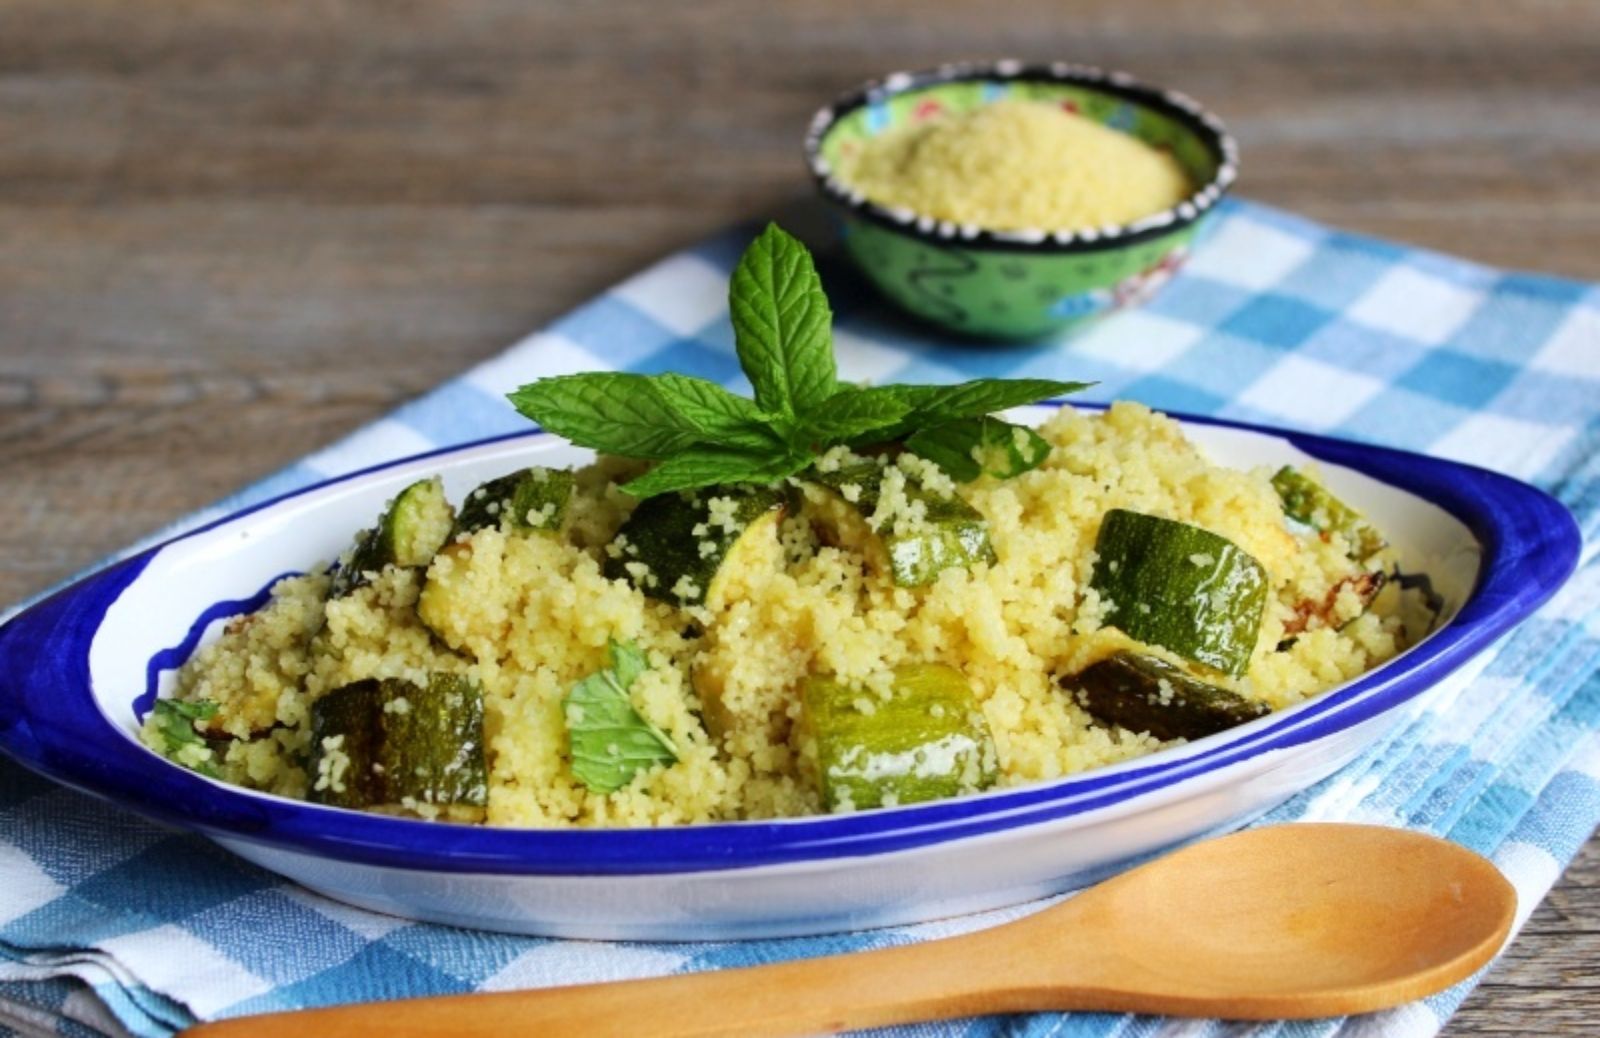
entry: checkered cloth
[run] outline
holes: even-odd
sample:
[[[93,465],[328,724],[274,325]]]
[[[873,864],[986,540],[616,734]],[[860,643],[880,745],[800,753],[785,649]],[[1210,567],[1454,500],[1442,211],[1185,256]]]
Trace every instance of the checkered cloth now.
[[[1146,307],[1110,318],[1066,346],[1016,348],[942,343],[888,311],[825,251],[823,268],[838,315],[836,341],[843,378],[940,382],[981,375],[1098,379],[1093,396],[1310,429],[1471,461],[1531,480],[1560,497],[1578,516],[1587,540],[1583,567],[1556,599],[1501,644],[1483,677],[1262,821],[1330,819],[1401,825],[1442,835],[1492,857],[1518,887],[1524,920],[1600,820],[1600,563],[1593,561],[1600,513],[1600,287],[1503,271],[1325,228],[1254,204],[1225,205],[1186,271]],[[1016,917],[1031,907],[891,931],[800,939],[700,945],[564,942],[455,930],[356,911],[306,892],[192,837],[161,829],[0,762],[0,1033],[167,1033],[196,1019],[400,996],[516,988],[700,970],[861,949],[958,932]],[[215,508],[209,515],[372,462],[526,427],[503,401],[506,390],[539,376],[589,369],[674,370],[741,385],[725,308],[726,277],[751,230],[744,227],[665,260],[467,374]],[[1095,1015],[1037,1015],[964,1021],[906,1029],[905,1035],[1230,1034],[1230,1025]],[[1284,1024],[1281,1035],[1434,1034],[1466,995],[1472,983],[1378,1017]]]

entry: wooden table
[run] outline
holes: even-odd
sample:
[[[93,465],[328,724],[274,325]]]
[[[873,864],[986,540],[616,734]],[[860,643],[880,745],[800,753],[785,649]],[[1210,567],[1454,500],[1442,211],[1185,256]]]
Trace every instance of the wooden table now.
[[[873,74],[961,57],[1065,58],[1125,68],[1154,81],[1181,85],[1227,117],[1245,151],[1240,192],[1334,223],[1503,264],[1600,280],[1600,6],[1590,4],[1310,3],[1235,2],[949,3],[574,3],[485,0],[447,4],[0,0],[0,603],[13,601],[383,413],[669,250],[807,190],[797,144],[807,116],[821,101]],[[1592,1030],[1600,1012],[1600,843],[1592,843],[1516,944],[1450,1025],[1453,1035]]]

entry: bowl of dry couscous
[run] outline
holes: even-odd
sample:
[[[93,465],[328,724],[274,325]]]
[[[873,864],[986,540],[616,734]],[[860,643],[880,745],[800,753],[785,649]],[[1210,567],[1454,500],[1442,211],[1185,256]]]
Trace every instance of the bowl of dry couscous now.
[[[1205,217],[1236,177],[1236,148],[1218,120],[1184,95],[1140,84],[1124,74],[1065,64],[1038,66],[1004,61],[945,66],[929,72],[897,73],[866,85],[816,113],[806,137],[806,156],[820,191],[838,213],[846,251],[880,291],[911,314],[967,336],[1026,340],[1066,332],[1099,316],[1144,301],[1182,265]]]

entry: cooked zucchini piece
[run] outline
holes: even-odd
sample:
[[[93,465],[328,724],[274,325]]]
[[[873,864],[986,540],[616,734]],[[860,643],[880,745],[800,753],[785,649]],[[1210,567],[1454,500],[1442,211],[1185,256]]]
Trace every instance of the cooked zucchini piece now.
[[[330,590],[330,597],[339,598],[366,584],[387,566],[418,567],[427,565],[449,536],[454,520],[454,512],[446,499],[440,479],[434,477],[413,483],[402,490],[388,505],[374,528],[358,534],[354,546],[335,574]]]
[[[782,489],[740,485],[690,492],[664,494],[643,500],[623,524],[608,547],[604,573],[610,579],[626,579],[647,596],[680,605],[706,604],[716,611],[721,605],[727,576],[760,555],[760,548],[776,544],[778,529],[788,501]]]
[[[460,509],[451,532],[451,537],[508,522],[512,529],[520,531],[558,531],[565,520],[574,485],[574,474],[569,470],[535,466],[484,483],[468,494]]]
[[[981,790],[994,782],[998,769],[996,750],[985,718],[965,677],[952,667],[938,664],[915,664],[897,668],[892,695],[887,699],[819,675],[807,679],[802,687],[803,723],[815,743],[823,800],[830,811],[861,809],[933,800]]]
[[[1268,590],[1267,574],[1257,561],[1227,539],[1199,527],[1143,513],[1114,508],[1105,515],[1096,543],[1097,557],[1090,582],[1105,601],[1104,622],[1135,638],[1236,677],[1244,674],[1256,642]]]
[[[861,548],[874,568],[888,572],[897,587],[919,587],[931,584],[945,568],[970,566],[979,562],[992,564],[997,560],[984,516],[960,497],[931,494],[908,477],[904,484],[905,514],[877,517],[883,498],[887,467],[874,462],[849,466],[830,472],[811,471],[806,477],[828,494],[818,516],[837,542]],[[871,522],[876,518],[879,524],[875,530]]]
[[[1060,684],[1074,694],[1075,701],[1099,722],[1138,732],[1146,732],[1160,740],[1197,739],[1269,714],[1270,707],[1214,685],[1193,678],[1177,666],[1152,656],[1122,650],[1070,677],[1060,679]]]
[[[342,686],[311,704],[311,801],[362,810],[418,814],[442,813],[459,820],[480,820],[487,799],[482,696],[477,684],[457,674],[433,673],[426,686],[399,679],[369,679]]]
[[[1290,466],[1283,466],[1270,480],[1281,500],[1285,514],[1290,518],[1321,532],[1339,534],[1349,544],[1357,559],[1366,559],[1386,547],[1386,541],[1378,530],[1357,510],[1341,501],[1317,481]]]

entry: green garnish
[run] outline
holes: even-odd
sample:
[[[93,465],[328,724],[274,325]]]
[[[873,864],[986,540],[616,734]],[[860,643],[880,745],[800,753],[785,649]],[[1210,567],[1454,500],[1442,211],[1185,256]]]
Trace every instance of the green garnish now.
[[[217,714],[218,704],[209,700],[185,701],[170,699],[157,699],[152,709],[155,727],[163,742],[165,755],[170,757],[183,747],[190,745],[203,745],[206,741],[196,728],[196,722],[209,720]],[[193,770],[212,778],[218,777],[219,773],[213,765],[204,762],[191,766]]]
[[[609,666],[576,683],[562,703],[568,731],[572,772],[589,790],[607,794],[623,787],[642,769],[655,764],[676,762],[678,755],[668,736],[642,717],[631,704],[626,691],[649,666],[645,655],[632,643],[612,641],[608,643]]]
[[[578,445],[609,454],[661,462],[654,469],[622,487],[635,497],[730,483],[772,483],[805,469],[822,453],[838,444],[860,447],[906,440],[909,449],[923,453],[907,439],[954,423],[982,419],[997,411],[1079,391],[1091,384],[1040,379],[981,379],[955,385],[891,385],[864,387],[838,382],[832,345],[831,312],[809,252],[797,239],[770,224],[743,254],[730,282],[730,309],[739,361],[755,392],[752,401],[709,381],[675,373],[653,375],[597,372],[544,378],[508,395],[518,412]],[[980,467],[1004,479],[1042,462],[1049,445],[1035,435],[1030,441],[1038,459],[1024,464],[1020,454],[1004,463]],[[963,456],[975,447],[1011,449],[1001,434],[1008,424],[990,418]],[[923,447],[942,456],[924,455],[944,467],[954,438],[963,434],[961,426],[923,439]],[[956,460],[961,473],[972,470]]]
[[[980,418],[962,419],[920,430],[906,439],[905,446],[914,453],[939,465],[951,478],[961,482],[970,482],[985,473],[999,479],[1011,478],[1036,467],[1044,461],[1050,450],[1050,444],[1034,430],[987,415]]]

